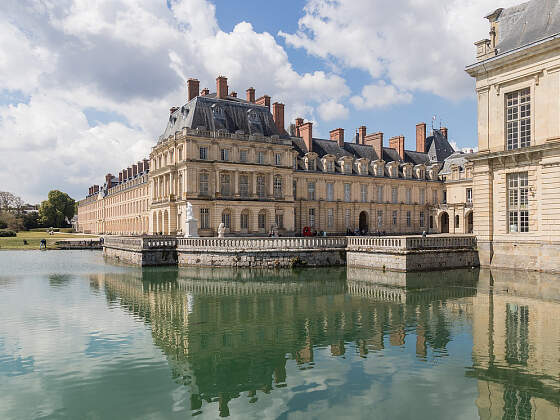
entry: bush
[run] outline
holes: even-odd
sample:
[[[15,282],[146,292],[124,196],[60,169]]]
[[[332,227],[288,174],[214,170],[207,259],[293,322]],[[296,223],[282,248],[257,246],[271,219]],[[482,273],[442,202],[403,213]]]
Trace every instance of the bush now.
[[[16,237],[16,232],[9,230],[0,230],[0,237]]]
[[[7,223],[2,220],[0,220],[0,229],[6,229],[8,227]]]

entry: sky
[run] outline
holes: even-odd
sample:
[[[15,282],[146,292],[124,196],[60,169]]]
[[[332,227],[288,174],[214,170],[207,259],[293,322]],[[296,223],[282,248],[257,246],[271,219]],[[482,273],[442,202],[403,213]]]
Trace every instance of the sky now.
[[[166,125],[170,107],[186,103],[186,79],[196,77],[213,92],[218,74],[228,77],[229,87],[244,97],[246,88],[254,86],[257,97],[267,94],[286,105],[286,125],[298,116],[314,122],[314,137],[328,138],[331,129],[343,127],[348,141],[358,126],[365,125],[369,132],[383,131],[386,139],[404,134],[407,149],[415,149],[415,125],[419,122],[447,126],[452,144],[458,148],[477,148],[476,105],[474,82],[463,69],[475,60],[475,41],[488,37],[489,26],[483,16],[495,8],[512,6],[521,0],[285,0],[281,2],[237,0],[1,0],[0,9],[0,191],[9,191],[34,204],[44,200],[51,189],[60,189],[81,200],[90,185],[103,183],[105,173],[115,173],[147,156]]]

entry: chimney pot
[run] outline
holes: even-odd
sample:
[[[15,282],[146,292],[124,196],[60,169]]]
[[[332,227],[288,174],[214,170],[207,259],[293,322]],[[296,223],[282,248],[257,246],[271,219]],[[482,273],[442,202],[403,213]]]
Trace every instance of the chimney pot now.
[[[365,144],[364,140],[365,140],[367,130],[366,126],[360,126],[359,129],[359,143],[361,144]]]
[[[258,105],[265,106],[270,110],[271,97],[267,95],[264,95],[256,100],[256,104]]]
[[[307,148],[307,151],[310,152],[312,151],[312,137],[313,139],[312,130],[312,122],[308,122],[303,124],[299,127],[299,132],[305,143]]]
[[[138,168],[137,164],[133,164],[132,167],[133,174],[132,172],[133,177],[136,177],[138,174]]]
[[[378,158],[379,159],[383,159],[383,138],[384,136],[382,132],[379,132],[371,134],[365,136],[363,140],[363,144],[372,146]]]
[[[425,153],[426,133],[426,124],[424,123],[420,123],[416,125],[416,151],[418,152]]]
[[[209,90],[208,88],[204,88],[201,92],[201,96],[205,96],[209,94]]]
[[[187,82],[187,86],[188,100],[189,101],[198,96],[199,96],[199,88],[200,84],[199,80],[193,78],[189,78]]]
[[[251,103],[255,103],[255,89],[252,87],[251,87],[246,90],[246,95],[247,101]]]
[[[223,99],[227,98],[228,94],[228,85],[227,83],[228,79],[224,76],[218,76],[216,80],[216,84],[217,88],[216,92],[217,94],[217,98],[222,99]]]

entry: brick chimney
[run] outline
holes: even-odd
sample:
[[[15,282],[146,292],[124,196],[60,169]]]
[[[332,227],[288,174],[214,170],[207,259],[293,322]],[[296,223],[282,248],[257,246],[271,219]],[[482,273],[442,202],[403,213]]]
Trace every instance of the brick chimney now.
[[[397,136],[390,138],[389,143],[389,147],[397,150],[401,159],[404,160],[404,151],[405,137],[401,135],[402,136]]]
[[[138,174],[138,166],[137,164],[133,164],[132,166],[133,174],[132,172],[133,177],[136,177]]]
[[[270,110],[271,98],[270,96],[266,95],[264,95],[256,100],[256,104],[258,105],[265,106]]]
[[[123,181],[126,181],[128,178],[128,173],[126,168],[122,170],[123,176]]]
[[[375,133],[365,136],[364,139],[364,144],[372,146],[379,160],[383,158],[383,136],[384,136],[382,132],[377,132],[379,133]]]
[[[441,127],[440,130],[441,133],[445,139],[448,139],[448,128],[446,127]]]
[[[201,96],[205,96],[209,94],[209,90],[208,88],[204,88],[201,92]]]
[[[107,188],[111,188],[112,186],[112,181],[113,175],[109,173],[105,175],[105,177]]]
[[[147,159],[143,159],[144,165],[144,171],[148,171],[149,169],[149,160]]]
[[[255,89],[252,87],[251,87],[246,90],[246,100],[251,103],[255,103]]]
[[[123,181],[123,174],[121,170],[118,175],[118,179],[119,183],[122,183]]]
[[[277,128],[280,133],[284,133],[285,132],[284,123],[284,104],[276,102],[272,105],[272,112],[274,121]]]
[[[238,92],[232,91],[230,94],[231,97],[237,98],[238,94],[236,93]]]
[[[143,172],[144,170],[143,165],[143,161],[139,161],[137,162],[138,172],[139,174]]]
[[[424,153],[425,151],[426,135],[426,124],[424,123],[420,123],[416,125],[416,151],[419,152]]]
[[[91,185],[88,189],[88,196],[91,196],[92,194],[92,189]]]
[[[295,119],[295,123],[296,133],[295,133],[297,137],[301,137],[299,128],[303,125],[304,121],[304,119],[300,117],[299,117]]]
[[[93,188],[93,193],[96,194],[99,192],[99,185],[94,185]]]
[[[171,107],[170,110],[170,115],[174,113],[174,112],[180,108],[177,107]]]
[[[330,138],[332,141],[336,141],[339,147],[343,148],[344,146],[344,129],[342,128],[336,128],[338,129],[331,130],[330,133]]]
[[[225,99],[228,95],[228,89],[227,78],[223,76],[218,76],[216,80],[216,97],[219,99]]]
[[[187,82],[187,86],[188,100],[189,101],[198,96],[199,96],[199,88],[200,84],[199,80],[193,78],[189,78]]]
[[[132,169],[133,168],[129,167],[127,169],[127,179],[131,179],[132,177]]]
[[[366,126],[360,126],[358,130],[359,138],[359,144],[365,144],[364,140],[367,134],[366,135],[367,130]]]
[[[312,130],[312,122],[308,122],[303,124],[299,127],[300,137],[302,137],[306,145],[308,153],[312,151],[312,137],[313,139]]]

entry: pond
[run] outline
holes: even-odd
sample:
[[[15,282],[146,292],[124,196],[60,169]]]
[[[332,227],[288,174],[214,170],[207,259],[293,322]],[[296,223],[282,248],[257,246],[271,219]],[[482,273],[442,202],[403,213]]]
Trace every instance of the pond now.
[[[0,419],[66,418],[71,419],[181,419],[195,416],[199,418],[284,419],[337,418],[421,419],[560,418],[560,277],[550,275],[489,270],[459,270],[417,274],[387,273],[355,269],[250,270],[185,268],[142,268],[111,265],[97,251],[0,251]]]

